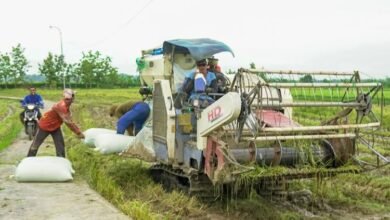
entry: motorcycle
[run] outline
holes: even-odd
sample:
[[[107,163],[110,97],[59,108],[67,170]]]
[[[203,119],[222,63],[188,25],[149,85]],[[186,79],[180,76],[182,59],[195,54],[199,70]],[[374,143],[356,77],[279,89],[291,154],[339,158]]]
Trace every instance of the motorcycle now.
[[[24,115],[24,121],[25,131],[29,138],[29,140],[32,140],[36,133],[38,124],[38,108],[40,107],[34,104],[26,104],[28,105],[24,106],[25,110]]]

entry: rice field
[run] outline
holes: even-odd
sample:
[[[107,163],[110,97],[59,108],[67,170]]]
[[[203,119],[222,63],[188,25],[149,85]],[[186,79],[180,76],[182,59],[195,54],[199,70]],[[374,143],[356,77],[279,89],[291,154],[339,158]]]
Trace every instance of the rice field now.
[[[21,130],[22,126],[21,122],[19,120],[19,113],[23,110],[18,106],[20,105],[18,101],[12,100],[6,100],[0,99],[0,151],[4,148],[8,146],[17,136]]]
[[[369,218],[380,219],[390,218],[390,165],[360,173],[350,173],[320,178],[297,180],[288,185],[291,192],[307,190],[311,193],[310,198],[294,198],[284,199],[263,197],[248,185],[249,194],[248,198],[233,197],[226,199],[219,200],[211,204],[200,201],[196,198],[187,196],[179,192],[165,192],[160,185],[154,183],[148,173],[148,168],[151,164],[135,159],[126,158],[115,155],[105,156],[98,154],[84,145],[65,128],[68,155],[77,171],[77,175],[87,180],[91,186],[126,214],[136,219],[299,219],[365,219]],[[139,100],[138,89],[134,89],[96,90],[78,90],[76,101],[72,107],[75,121],[80,125],[83,130],[94,127],[115,128],[115,120],[108,116],[108,107],[112,104],[117,104],[129,100]],[[385,105],[383,130],[370,132],[377,136],[384,137],[382,142],[375,148],[388,158],[390,155],[390,148],[386,138],[390,136],[389,126],[390,120],[390,107]],[[338,110],[334,109],[333,113],[305,108],[300,108],[293,113],[304,124],[319,124],[318,116],[324,119]],[[61,90],[37,90],[46,99],[54,101],[61,99]],[[376,158],[368,148],[360,145],[358,146],[359,157],[368,161],[376,162]],[[27,90],[0,90],[0,95],[5,95],[21,97],[25,95]],[[273,172],[271,169],[257,170],[265,175],[272,175],[276,172],[287,172],[281,168]],[[0,116],[5,111],[0,106]]]

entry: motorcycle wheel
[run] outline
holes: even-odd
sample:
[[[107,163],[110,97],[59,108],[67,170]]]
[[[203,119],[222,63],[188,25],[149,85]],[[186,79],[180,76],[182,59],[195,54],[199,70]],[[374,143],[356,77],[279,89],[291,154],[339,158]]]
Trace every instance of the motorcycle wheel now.
[[[27,128],[27,134],[29,138],[29,140],[32,140],[34,136],[34,129],[32,125],[29,125]]]

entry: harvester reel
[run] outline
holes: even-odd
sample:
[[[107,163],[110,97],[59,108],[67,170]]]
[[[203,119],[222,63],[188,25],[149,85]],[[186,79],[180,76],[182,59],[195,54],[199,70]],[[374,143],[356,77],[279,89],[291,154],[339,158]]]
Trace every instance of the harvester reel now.
[[[369,115],[372,111],[372,99],[369,93],[365,94],[360,94],[358,98],[357,99],[358,103],[359,103],[363,105],[356,108],[356,109],[358,113],[359,117],[361,117],[362,120],[364,118],[362,117]]]
[[[357,101],[358,102],[362,104],[362,106],[357,108],[356,110],[358,114],[358,119],[360,118],[359,124],[362,121],[364,116],[368,116],[371,120],[375,120],[378,121],[375,115],[372,111],[372,101],[376,96],[378,92],[382,87],[381,86],[377,86],[373,88],[368,92],[366,93],[362,93],[358,96]]]
[[[241,112],[236,122],[236,128],[235,135],[234,139],[236,143],[239,143],[242,135],[243,129],[245,125],[249,128],[255,137],[259,126],[258,122],[255,118],[251,118],[251,106],[254,100],[258,97],[259,91],[259,87],[258,82],[252,80],[248,77],[244,75],[246,70],[240,69],[238,73],[235,76],[230,88],[230,91],[234,91],[240,94],[241,98]]]

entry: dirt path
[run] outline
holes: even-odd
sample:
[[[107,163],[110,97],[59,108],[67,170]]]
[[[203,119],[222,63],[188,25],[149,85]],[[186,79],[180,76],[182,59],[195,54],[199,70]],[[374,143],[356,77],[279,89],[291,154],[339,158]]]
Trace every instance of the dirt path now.
[[[0,152],[0,219],[74,219],[128,219],[130,218],[119,211],[96,192],[88,187],[86,182],[77,176],[77,172],[73,182],[65,183],[19,183],[10,177],[14,174],[17,163],[24,158],[31,143],[23,132],[21,132],[18,139],[11,146]],[[39,155],[55,155],[55,150],[51,138],[48,138],[39,150]],[[54,104],[46,102],[47,108]]]

